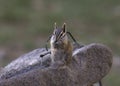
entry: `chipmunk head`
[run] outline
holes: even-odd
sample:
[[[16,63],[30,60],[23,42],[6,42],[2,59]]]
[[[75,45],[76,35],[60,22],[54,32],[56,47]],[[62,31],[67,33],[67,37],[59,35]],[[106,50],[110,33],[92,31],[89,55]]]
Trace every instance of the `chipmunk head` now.
[[[64,45],[68,43],[68,39],[67,35],[66,24],[64,23],[62,27],[63,28],[57,28],[56,23],[55,24],[53,34],[50,40],[51,47],[55,48],[59,48],[59,47]]]

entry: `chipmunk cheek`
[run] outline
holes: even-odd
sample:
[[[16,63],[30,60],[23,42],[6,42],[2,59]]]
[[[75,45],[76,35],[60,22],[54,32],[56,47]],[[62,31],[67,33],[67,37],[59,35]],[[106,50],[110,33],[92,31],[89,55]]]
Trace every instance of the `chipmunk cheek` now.
[[[56,39],[55,35],[54,37],[53,35],[50,40],[51,45],[52,44],[55,43]]]

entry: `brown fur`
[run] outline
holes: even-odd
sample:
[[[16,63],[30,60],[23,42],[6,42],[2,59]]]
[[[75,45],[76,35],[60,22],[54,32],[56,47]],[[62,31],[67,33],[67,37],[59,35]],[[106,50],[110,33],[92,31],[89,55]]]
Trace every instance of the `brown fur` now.
[[[70,42],[68,40],[67,44],[65,43],[62,44],[58,46],[60,48],[52,48],[51,51],[51,59],[52,59],[56,62],[57,61],[61,61],[66,64],[69,64],[71,62],[72,56],[72,52],[73,48]],[[61,47],[62,47],[62,48],[61,49]]]

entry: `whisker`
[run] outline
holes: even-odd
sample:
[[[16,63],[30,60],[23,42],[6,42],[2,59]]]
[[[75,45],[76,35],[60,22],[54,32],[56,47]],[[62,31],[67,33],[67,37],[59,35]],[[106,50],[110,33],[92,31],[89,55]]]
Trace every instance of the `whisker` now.
[[[51,54],[50,50],[49,52],[44,53],[46,54],[41,54],[40,57],[43,57],[48,54]]]
[[[50,38],[53,36],[51,35],[50,35],[47,40],[45,46],[45,48],[48,52],[48,45],[47,47],[49,40],[50,42]]]
[[[77,42],[70,32],[67,32],[68,35],[69,33],[69,35],[76,44]]]

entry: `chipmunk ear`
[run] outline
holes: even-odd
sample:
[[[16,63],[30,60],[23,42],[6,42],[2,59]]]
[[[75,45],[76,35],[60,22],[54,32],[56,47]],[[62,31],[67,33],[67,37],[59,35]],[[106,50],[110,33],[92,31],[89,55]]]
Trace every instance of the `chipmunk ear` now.
[[[63,31],[63,32],[67,32],[66,25],[66,23],[64,23],[62,27]]]
[[[57,28],[56,21],[54,24],[54,29],[53,34],[55,34]]]
[[[55,21],[54,25],[54,29],[57,29],[57,25]]]

